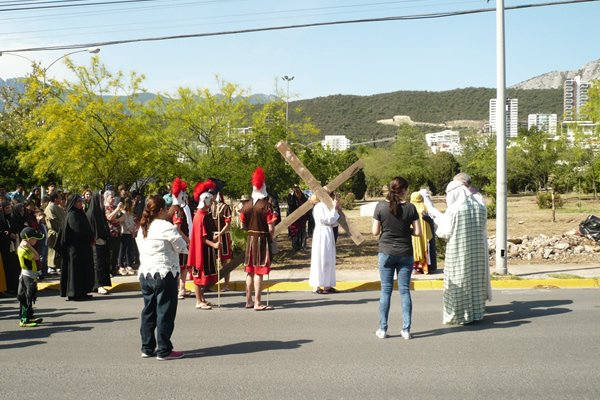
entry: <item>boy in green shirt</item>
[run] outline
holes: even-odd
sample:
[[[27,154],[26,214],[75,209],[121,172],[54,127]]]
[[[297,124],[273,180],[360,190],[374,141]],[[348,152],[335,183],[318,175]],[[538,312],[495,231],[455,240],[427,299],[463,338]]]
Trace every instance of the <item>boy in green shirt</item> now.
[[[35,318],[33,312],[33,303],[35,303],[37,292],[37,261],[41,258],[33,246],[35,242],[44,238],[44,235],[30,227],[26,227],[20,232],[21,241],[17,251],[19,261],[21,269],[21,273],[19,277],[19,281],[17,297],[20,303],[20,321],[19,325],[22,327],[34,327],[42,322],[42,318]]]

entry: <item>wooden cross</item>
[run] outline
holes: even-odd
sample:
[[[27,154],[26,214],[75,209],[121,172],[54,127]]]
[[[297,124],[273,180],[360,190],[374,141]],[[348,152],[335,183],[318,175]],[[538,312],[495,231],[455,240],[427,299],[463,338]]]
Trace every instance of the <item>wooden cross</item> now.
[[[364,167],[364,163],[361,159],[354,163],[325,186],[321,187],[319,183],[293,152],[286,143],[282,141],[275,146],[294,170],[317,196],[317,197],[331,209],[333,205],[329,192],[334,191],[346,181]],[[273,238],[277,237],[281,233],[286,231],[288,227],[301,217],[311,210],[313,206],[308,200],[297,209],[280,222],[275,228]],[[360,245],[364,240],[358,229],[348,223],[343,214],[341,214],[338,223],[351,237],[355,244]],[[231,272],[244,262],[245,258],[245,253],[232,258],[228,264],[224,265],[220,272],[220,276],[222,277]],[[211,283],[206,286],[207,290],[215,283]]]
[[[281,141],[275,146],[278,150],[294,170],[302,179],[318,198],[322,202],[331,210],[333,207],[333,202],[329,194],[329,192],[334,190],[347,180],[359,170],[364,167],[364,163],[360,160],[355,163],[326,186],[322,187],[316,179],[289,147],[285,141]],[[296,210],[276,227],[275,237],[296,220],[312,208],[312,204],[307,201],[297,210]],[[358,230],[346,220],[344,215],[341,213],[338,222],[345,231],[349,233],[354,243],[358,245],[362,243],[364,239]],[[291,218],[296,212],[301,210],[303,206],[306,206],[302,213],[298,213],[293,220]]]

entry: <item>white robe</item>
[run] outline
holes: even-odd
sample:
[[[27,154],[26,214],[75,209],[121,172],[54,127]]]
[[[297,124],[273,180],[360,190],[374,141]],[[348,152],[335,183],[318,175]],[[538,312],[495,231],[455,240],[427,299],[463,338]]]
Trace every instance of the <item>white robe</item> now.
[[[318,202],[313,209],[313,215],[315,223],[315,227],[313,232],[311,256],[311,266],[309,280],[309,285],[312,287],[324,286],[325,287],[333,287],[336,283],[335,271],[336,257],[336,246],[332,227],[336,225],[339,218],[339,213],[334,209],[330,211],[324,203]]]

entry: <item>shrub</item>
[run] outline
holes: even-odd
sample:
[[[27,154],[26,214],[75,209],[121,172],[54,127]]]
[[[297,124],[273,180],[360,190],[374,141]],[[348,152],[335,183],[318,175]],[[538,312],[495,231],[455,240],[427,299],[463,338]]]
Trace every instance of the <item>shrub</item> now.
[[[350,210],[352,210],[354,206],[354,202],[356,199],[354,193],[350,192],[349,193],[343,194],[340,198],[341,205],[343,209]]]
[[[446,249],[447,241],[436,237],[436,242],[435,240],[436,248],[436,255],[437,260],[444,260],[445,258]]]
[[[495,201],[488,204],[486,204],[487,212],[487,218],[490,219],[495,219],[496,217],[496,205]]]
[[[247,232],[242,229],[239,225],[234,223],[232,224],[230,229],[231,233],[232,247],[233,254],[237,255],[245,253],[246,244]]]
[[[552,209],[552,194],[549,192],[538,192],[536,196],[536,200],[537,204],[540,209]],[[556,193],[554,194],[555,208],[559,208],[563,207],[564,203],[563,199],[561,198],[560,194]]]

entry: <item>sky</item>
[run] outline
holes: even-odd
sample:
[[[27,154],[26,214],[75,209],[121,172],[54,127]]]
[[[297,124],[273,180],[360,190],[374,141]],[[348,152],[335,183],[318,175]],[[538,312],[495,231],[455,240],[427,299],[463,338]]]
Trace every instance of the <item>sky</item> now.
[[[286,95],[288,84],[282,76],[295,77],[289,84],[290,100],[305,99],[338,94],[367,95],[404,90],[440,91],[468,87],[496,87],[496,16],[494,12],[433,19],[362,23],[105,46],[101,46],[100,59],[112,71],[134,72],[145,74],[143,86],[150,92],[174,93],[178,87],[218,89],[218,79],[237,84],[249,93]],[[127,39],[240,30],[299,24],[401,16],[491,8],[495,9],[496,1],[420,0],[301,0],[152,0],[105,4],[119,0],[77,0],[67,1],[37,0],[0,1],[0,51],[5,52],[27,48],[82,44]],[[550,71],[579,69],[588,62],[600,59],[600,1],[506,11],[506,82],[509,86]],[[0,79],[24,76],[31,71],[30,61],[5,53],[0,59]],[[70,50],[17,52],[46,67]],[[47,70],[47,76],[57,79],[74,79],[60,59]],[[84,52],[70,56],[76,64],[87,65],[91,55]],[[505,0],[505,6],[544,3],[540,0]],[[47,7],[75,4],[84,6],[10,11],[16,8]]]

